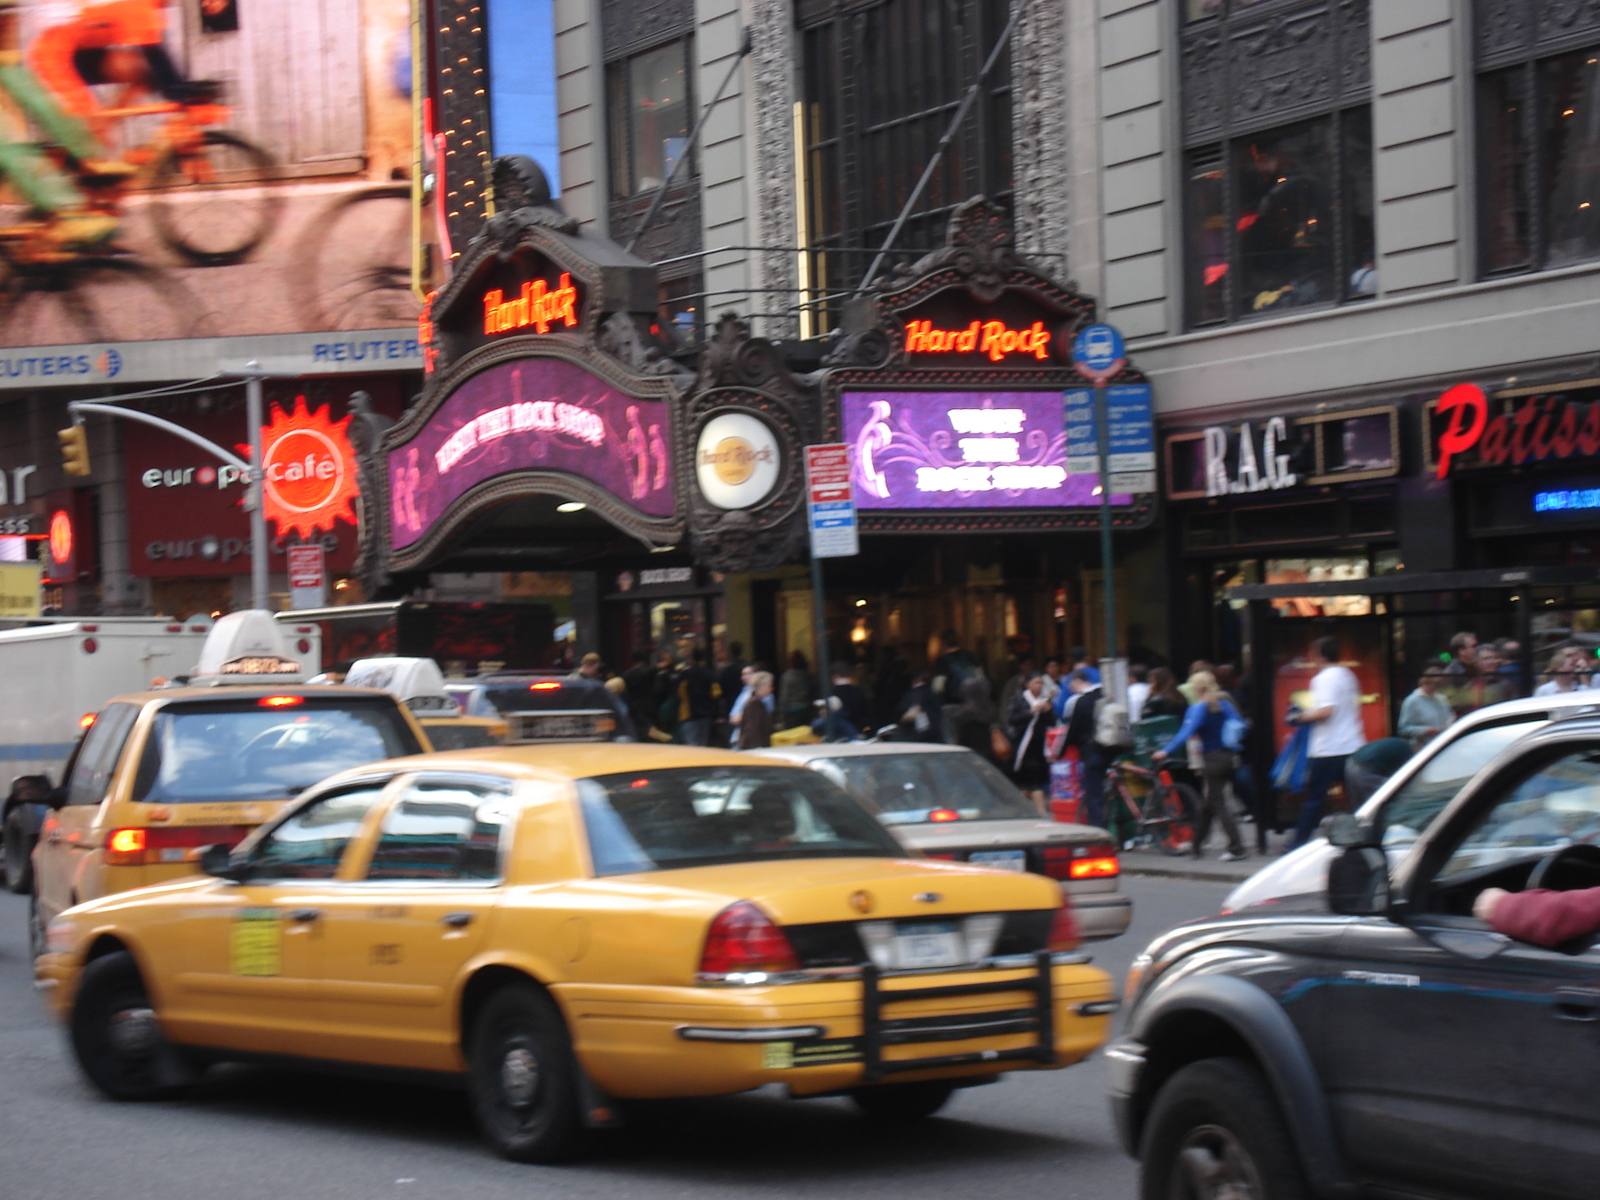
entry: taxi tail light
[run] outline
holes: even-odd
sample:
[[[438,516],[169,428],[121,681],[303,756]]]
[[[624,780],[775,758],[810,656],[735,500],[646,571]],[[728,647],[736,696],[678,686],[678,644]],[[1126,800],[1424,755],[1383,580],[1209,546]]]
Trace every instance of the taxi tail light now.
[[[1078,948],[1080,941],[1080,932],[1071,903],[1064,898],[1063,904],[1055,911],[1047,937],[1047,949],[1053,952],[1072,951]]]
[[[238,844],[252,829],[248,826],[182,826],[158,828],[125,828],[113,830],[107,837],[105,858],[108,865],[127,865],[168,864],[198,861],[200,851],[207,846],[220,843],[232,846]]]
[[[1050,846],[1043,849],[1044,874],[1059,880],[1079,880],[1117,877],[1120,873],[1120,861],[1111,843],[1068,846]]]
[[[777,972],[797,970],[801,964],[785,934],[760,908],[748,901],[740,901],[721,911],[711,923],[701,960],[700,973],[710,975],[750,972]]]
[[[934,852],[930,851],[925,853],[925,858],[945,860],[957,860],[957,855],[952,852]]]

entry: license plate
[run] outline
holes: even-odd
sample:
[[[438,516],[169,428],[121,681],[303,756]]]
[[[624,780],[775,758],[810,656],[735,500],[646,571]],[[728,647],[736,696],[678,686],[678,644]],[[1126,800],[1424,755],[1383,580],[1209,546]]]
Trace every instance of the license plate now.
[[[971,864],[997,869],[1023,872],[1026,868],[1026,853],[1022,850],[1006,850],[1002,851],[983,851],[970,853],[967,861]]]
[[[966,961],[965,940],[955,922],[904,926],[897,929],[894,944],[898,969],[914,969],[957,965]]]

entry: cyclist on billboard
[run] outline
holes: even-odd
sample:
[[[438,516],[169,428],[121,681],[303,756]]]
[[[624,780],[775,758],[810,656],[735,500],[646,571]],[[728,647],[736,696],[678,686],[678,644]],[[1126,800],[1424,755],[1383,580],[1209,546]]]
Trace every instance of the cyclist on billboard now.
[[[165,18],[162,0],[47,0],[36,8],[39,31],[27,50],[26,61],[38,79],[67,111],[94,123],[101,106],[89,86],[97,84],[141,85],[169,100],[188,99],[188,88],[163,45]]]

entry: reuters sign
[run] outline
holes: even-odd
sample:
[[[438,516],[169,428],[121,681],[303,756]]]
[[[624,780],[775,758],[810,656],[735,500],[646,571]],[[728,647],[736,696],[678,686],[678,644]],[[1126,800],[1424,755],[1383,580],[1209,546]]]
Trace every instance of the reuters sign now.
[[[723,413],[706,422],[697,440],[696,473],[701,492],[710,503],[724,510],[752,508],[770,496],[779,478],[779,447],[774,433],[763,420],[743,413]]]
[[[300,395],[291,414],[286,415],[274,405],[270,424],[262,432],[266,517],[275,522],[279,536],[295,534],[309,538],[319,531],[332,531],[336,519],[357,523],[352,503],[359,493],[356,463],[346,433],[351,417],[332,423],[327,405],[309,414],[304,397]]]

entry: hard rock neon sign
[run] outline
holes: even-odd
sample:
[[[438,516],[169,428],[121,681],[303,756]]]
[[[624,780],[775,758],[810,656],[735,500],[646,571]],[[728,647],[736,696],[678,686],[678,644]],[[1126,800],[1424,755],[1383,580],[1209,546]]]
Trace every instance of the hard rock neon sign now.
[[[540,334],[548,333],[552,325],[559,323],[569,328],[578,326],[577,301],[578,293],[568,272],[562,272],[557,287],[551,288],[543,278],[524,282],[519,295],[507,300],[502,289],[490,289],[484,293],[484,334],[493,335],[530,327]]]
[[[1009,355],[1016,354],[1046,361],[1049,357],[1052,334],[1040,320],[1025,329],[1013,330],[1000,320],[981,321],[975,319],[966,328],[947,330],[934,328],[931,320],[912,320],[905,325],[905,352],[910,353],[957,353],[984,356],[994,362],[999,362]]]

